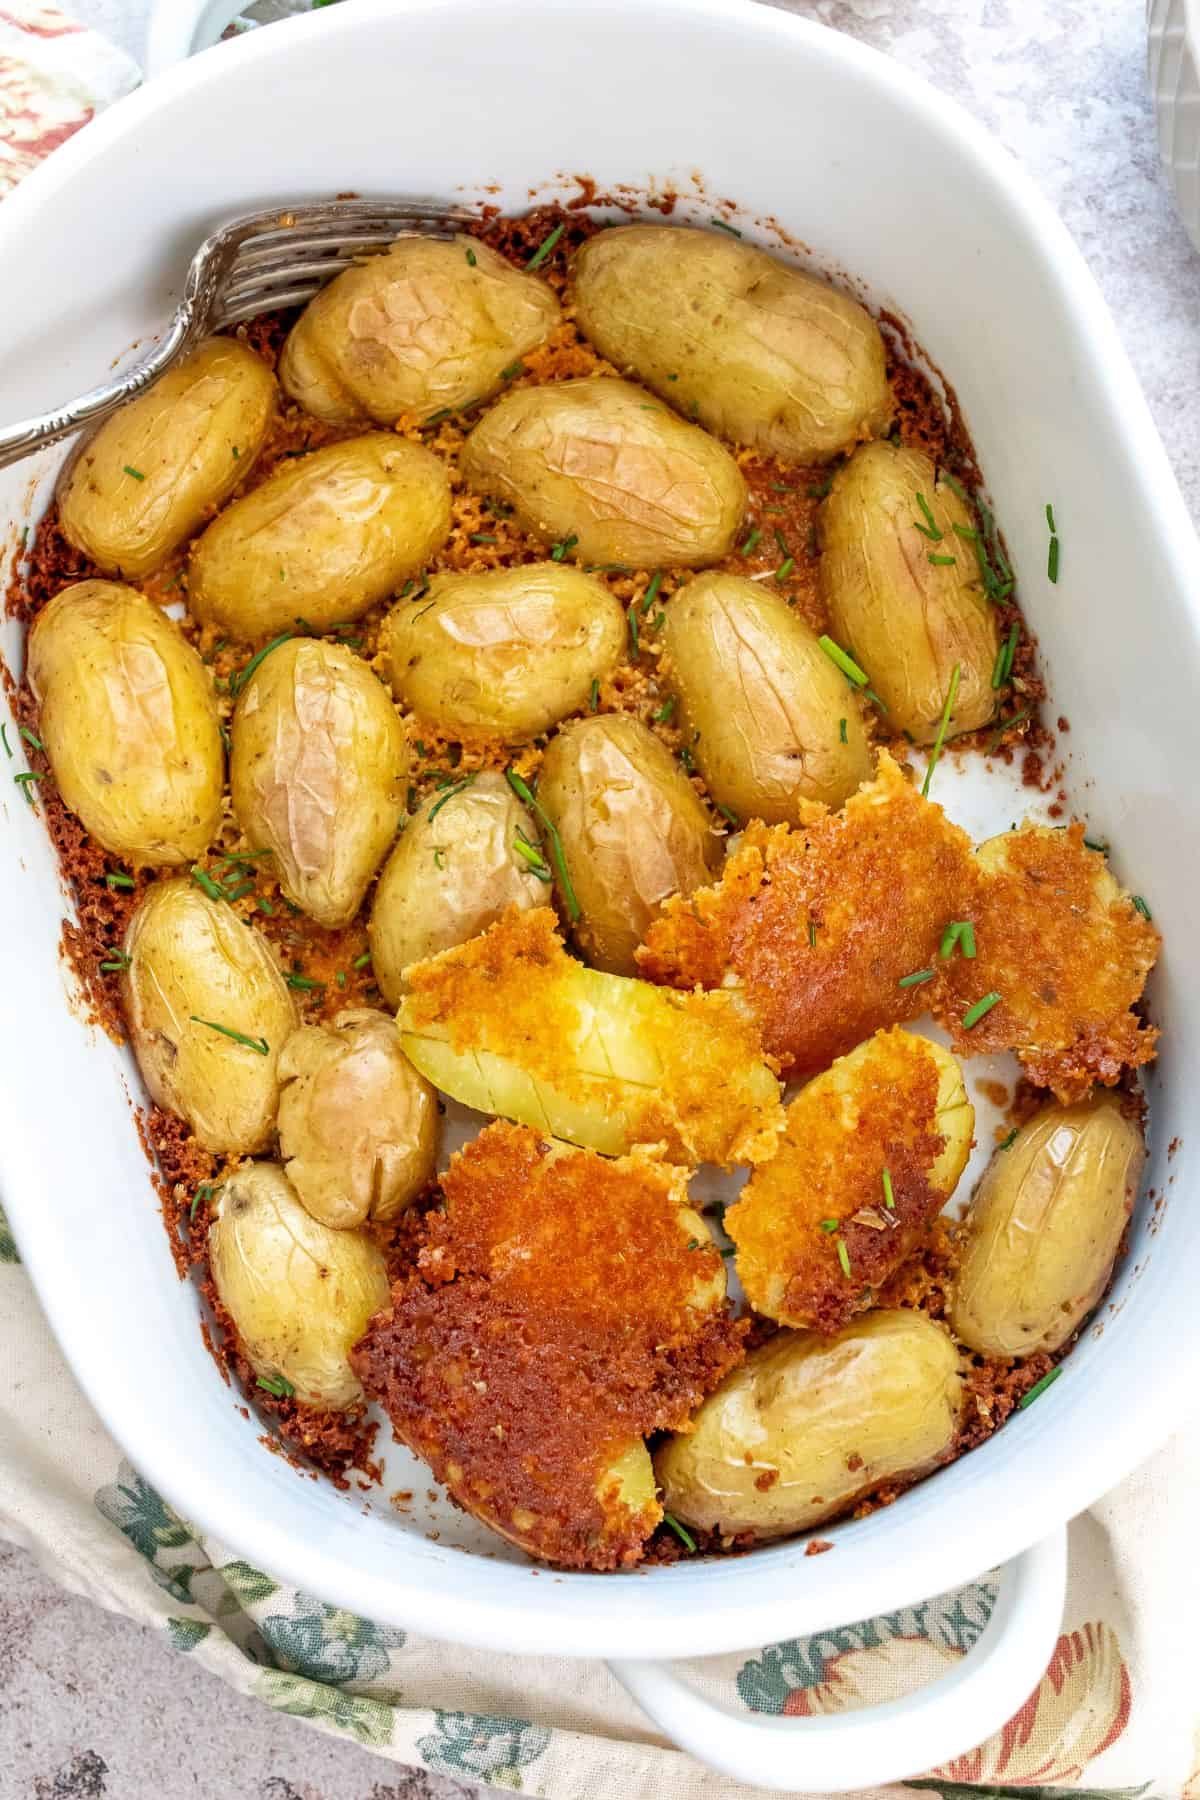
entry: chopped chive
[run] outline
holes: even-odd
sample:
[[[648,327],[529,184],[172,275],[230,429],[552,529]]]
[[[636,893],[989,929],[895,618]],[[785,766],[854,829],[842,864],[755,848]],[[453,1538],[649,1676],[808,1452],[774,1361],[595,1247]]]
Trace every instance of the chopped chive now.
[[[762,535],[761,529],[756,526],[749,533],[740,549],[740,554],[747,557],[754,549],[760,540]]]
[[[892,1180],[889,1169],[884,1168],[882,1172],[882,1184],[884,1192],[885,1205],[888,1210],[895,1210],[895,1201]]]
[[[979,541],[979,533],[973,528],[964,526],[954,521],[952,528],[956,535],[962,539],[977,545]]]
[[[30,805],[34,804],[32,789],[34,784],[47,777],[43,772],[26,771],[15,774],[12,780],[21,787],[27,801]]]
[[[505,770],[506,779],[516,796],[533,811],[545,830],[550,843],[552,858],[562,886],[564,899],[571,923],[577,922],[581,915],[581,908],[570,879],[562,843],[558,831],[525,781],[511,767]]]
[[[675,710],[676,701],[674,696],[670,696],[660,707],[651,714],[652,720],[656,722],[669,723]]]
[[[997,1149],[1002,1151],[1009,1149],[1016,1140],[1018,1133],[1018,1129],[1014,1126],[1008,1133],[1003,1140],[998,1143]]]
[[[130,876],[122,871],[106,873],[105,880],[110,889],[131,890],[135,888],[135,880]]]
[[[540,848],[531,842],[521,831],[517,829],[514,840],[514,848],[528,865],[531,873],[544,882],[551,882],[552,874],[541,853]]]
[[[973,921],[963,921],[959,936],[959,948],[963,956],[968,960],[976,958],[976,942]]]
[[[828,496],[832,486],[832,476],[823,483],[809,487],[806,491],[807,497],[819,501]]]
[[[1046,518],[1049,530],[1052,536],[1057,536],[1057,529],[1053,507],[1051,503],[1047,503],[1045,509]]]
[[[121,952],[114,952],[111,957],[101,962],[99,966],[100,972],[121,972],[129,966],[131,959],[127,953]]]
[[[551,254],[561,238],[565,229],[565,223],[560,223],[549,234],[538,247],[526,264],[526,269],[531,270],[541,267]]]
[[[1149,922],[1152,918],[1152,914],[1144,898],[1140,895],[1134,895],[1132,898],[1132,904],[1138,913],[1141,914]]]
[[[25,739],[32,747],[40,751],[44,751],[45,747],[41,739],[31,730],[22,724],[19,729],[21,737]]]
[[[743,235],[741,231],[727,222],[715,216],[711,217],[711,224],[715,227],[739,238]]]
[[[945,555],[929,553],[927,559],[930,564],[937,566],[954,566],[956,562],[954,555]]]
[[[933,978],[935,972],[932,967],[914,972],[899,979],[898,984],[901,988],[909,988],[921,985]]]
[[[688,1252],[692,1252],[700,1248],[700,1240],[693,1237],[689,1239],[686,1248]]]
[[[295,634],[291,630],[280,634],[256,652],[240,671],[235,672],[230,678],[229,687],[231,695],[239,695],[262,662],[275,648],[292,639]]]
[[[1019,622],[1014,621],[1007,638],[1000,646],[992,672],[991,683],[993,690],[997,690],[1007,682],[1011,671],[1020,629]]]
[[[194,1015],[190,1015],[190,1021],[198,1023],[250,1049],[256,1053],[266,1057],[269,1053],[269,1043],[265,1037],[251,1038],[236,1030]]]
[[[835,1232],[839,1229],[840,1223],[840,1219],[831,1217],[819,1221],[819,1229],[823,1232],[827,1234]]]
[[[1023,1410],[1030,1405],[1044,1393],[1048,1387],[1054,1383],[1063,1372],[1062,1364],[1056,1366],[1037,1382],[1022,1398],[1018,1403],[1017,1410]]]
[[[914,520],[918,529],[932,541],[937,542],[943,540],[944,534],[938,526],[924,494],[919,491],[916,495],[916,500],[926,523],[922,526]]]
[[[124,473],[140,482],[145,480],[145,473],[129,465],[124,465]]]
[[[551,559],[561,562],[569,552],[578,542],[577,534],[571,534],[565,539],[554,544],[551,549]]]
[[[497,542],[497,538],[494,534],[482,533],[471,533],[468,541],[478,544],[493,544]]]
[[[600,683],[599,678],[595,677],[591,681],[589,697],[589,710],[593,713],[597,712],[599,706],[600,690]]]
[[[808,938],[810,947],[815,949],[817,941],[817,928],[815,922],[810,918],[808,922]]]
[[[961,484],[950,471],[944,469],[939,473],[938,480],[945,483],[964,505],[970,505],[968,497]]]
[[[1054,536],[1050,540],[1048,550],[1047,575],[1050,582],[1056,584],[1058,579],[1060,553],[1058,536]]]
[[[434,600],[430,600],[426,605],[417,612],[412,615],[413,623],[424,617],[437,603],[436,597]],[[422,588],[421,592],[413,598],[420,599],[428,589]]]
[[[847,719],[843,717],[839,721],[839,741],[844,745],[848,743],[847,730]]]
[[[234,460],[239,459],[240,452],[238,446],[231,446],[231,453]]]
[[[226,890],[224,898],[231,903],[253,891],[253,880],[244,880],[231,889]]]
[[[662,570],[656,570],[652,576],[640,606],[641,611],[643,615],[647,613],[657,597],[662,581]]]
[[[773,531],[774,538],[782,556],[786,558],[791,555],[788,543],[784,534],[777,526]]]
[[[821,648],[853,685],[866,688],[868,676],[853,659],[833,639],[826,635],[821,635],[818,640]]]
[[[267,916],[274,917],[274,909],[270,901],[262,896],[256,896],[256,903],[260,911]]]
[[[987,748],[989,753],[998,748],[1006,732],[1031,716],[1032,708],[1026,707],[1010,718],[1000,721],[998,728],[990,740]]]
[[[991,991],[973,1004],[964,1015],[961,1022],[963,1029],[970,1030],[1000,1001],[1001,997],[997,991]]]
[[[3,746],[7,757],[11,759],[13,755],[13,751],[9,744],[7,737],[7,727],[6,723],[0,723],[0,738],[3,742]]]
[[[440,870],[445,867],[445,851],[443,846],[435,846],[433,852],[433,859],[436,867]]]
[[[783,583],[794,570],[796,560],[789,554],[775,571],[775,581]]]
[[[696,1542],[687,1529],[669,1512],[664,1511],[663,1521],[676,1535],[690,1553],[694,1553],[697,1547]]]
[[[292,989],[305,992],[318,990],[323,988],[325,984],[318,980],[293,972],[288,972],[285,976],[286,985]]]
[[[1085,837],[1083,841],[1086,848],[1104,855],[1108,854],[1110,847],[1108,843],[1095,840]]]
[[[839,1235],[835,1240],[839,1263],[846,1278],[851,1279],[851,1268],[848,1250],[844,1239]]]
[[[694,760],[691,751],[688,747],[682,746],[678,752],[680,761],[686,772],[690,775],[694,767]]]
[[[738,814],[723,803],[715,802],[716,808],[719,812],[735,830],[740,827],[740,820]]]
[[[640,647],[637,612],[637,606],[636,602],[628,608],[627,618],[630,647],[632,659],[636,661],[640,655]]]
[[[215,1190],[215,1185],[211,1183],[202,1183],[197,1187],[189,1209],[189,1220],[194,1221],[198,1207],[202,1202],[207,1204]]]
[[[525,366],[523,361],[518,360],[501,371],[501,379],[507,381],[514,379],[525,372]]]
[[[295,1391],[293,1384],[281,1375],[270,1377],[257,1376],[256,1385],[272,1394],[275,1398],[286,1398],[292,1396]]]
[[[222,889],[205,870],[198,865],[193,865],[190,872],[192,877],[209,898],[215,900],[222,900],[226,897]]]
[[[944,932],[939,951],[939,956],[943,959],[949,958],[952,954],[962,930],[961,922],[950,921],[947,925]]]
[[[797,491],[786,483],[778,482],[771,482],[770,486],[771,492],[788,493]]]
[[[473,249],[467,248],[465,252],[466,260],[469,266],[473,267],[477,266],[477,256]]]
[[[356,971],[367,966],[371,963],[372,957],[370,950],[364,952],[354,959],[352,966]]]
[[[956,663],[953,669],[937,735],[927,767],[921,791],[923,799],[928,797],[932,777],[943,747],[955,698],[957,694],[961,672],[961,665]]]
[[[441,796],[435,803],[429,813],[427,823],[431,823],[447,802],[472,785],[477,775],[473,772],[461,780],[448,786]]]

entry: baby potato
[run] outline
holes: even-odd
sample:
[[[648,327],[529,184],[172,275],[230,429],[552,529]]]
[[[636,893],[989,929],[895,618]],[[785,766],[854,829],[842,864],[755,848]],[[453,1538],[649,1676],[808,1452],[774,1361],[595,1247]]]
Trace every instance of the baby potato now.
[[[267,1146],[274,1136],[279,1085],[278,1055],[297,1022],[294,1003],[265,938],[240,920],[227,903],[211,900],[188,878],[157,881],[148,889],[127,929],[123,950],[128,960],[119,982],[131,1044],[148,1091],[156,1104],[187,1121],[199,1142],[209,1151],[250,1154]]]
[[[613,974],[636,975],[635,950],[667,898],[674,893],[685,897],[708,880],[720,859],[721,843],[704,806],[674,757],[648,727],[628,714],[587,717],[568,724],[552,740],[543,759],[537,799],[559,833],[572,890],[581,912],[571,932],[589,964]],[[568,901],[558,877],[559,903],[568,911]]]
[[[727,993],[685,994],[584,967],[566,953],[549,907],[531,913],[511,911],[483,935],[407,970],[409,988],[397,1014],[402,1046],[414,1065],[444,1093],[469,1106],[614,1157],[650,1144],[676,1164],[759,1162],[772,1155],[782,1124],[778,1084],[762,1057],[758,1034],[736,996]]]
[[[801,463],[824,462],[885,429],[892,412],[881,333],[864,308],[826,283],[726,234],[667,226],[635,225],[602,231],[583,245],[574,262],[574,293],[578,323],[600,353],[707,428],[737,442]]]
[[[65,537],[103,571],[137,581],[155,571],[226,500],[257,459],[277,411],[276,381],[265,361],[235,338],[209,338],[101,425],[67,466],[58,490],[59,519]]]
[[[476,238],[460,235],[452,241],[409,235],[398,238],[386,253],[348,268],[311,301],[285,342],[278,369],[284,392],[312,415],[333,424],[392,424],[404,413],[424,424],[434,414],[489,397],[500,387],[503,371],[546,340],[562,315],[553,290],[538,277],[521,271]]]
[[[382,684],[364,661],[343,646],[311,639],[293,639],[274,648],[251,676],[238,701],[231,728],[231,796],[236,816],[255,849],[269,849],[285,895],[321,925],[331,929],[346,924],[357,912],[369,882],[395,836],[403,811],[410,756],[401,722]]]
[[[537,853],[538,837],[532,819],[499,772],[486,771],[465,779],[453,788],[430,796],[411,819],[384,867],[375,892],[368,929],[375,978],[389,1005],[398,1007],[405,991],[404,968],[477,936],[512,907],[525,910],[546,904],[546,878],[535,876],[530,862],[518,846],[521,839]]]
[[[781,597],[742,577],[711,571],[692,580],[669,601],[661,637],[665,653],[663,676],[680,704],[679,721],[712,797],[742,820],[756,817],[767,823],[798,823],[802,801],[816,800],[836,808],[871,775],[872,758],[859,699],[806,624]]]
[[[511,744],[526,741],[586,704],[593,680],[604,678],[619,664],[627,627],[622,608],[601,581],[561,562],[546,562],[474,573],[443,573],[434,577],[419,605],[400,601],[387,617],[384,642],[396,699],[452,735],[488,732]]]
[[[279,466],[261,485],[229,506],[203,533],[190,552],[189,605],[196,618],[249,642],[289,629],[302,617],[318,630],[358,617],[419,569],[445,541],[451,525],[450,490],[445,466],[432,452],[390,433],[372,433],[323,447]]]
[[[836,638],[851,649],[887,708],[888,723],[924,745],[936,738],[956,665],[961,673],[947,731],[952,735],[977,729],[994,716],[996,697],[990,682],[999,644],[995,615],[982,586],[974,544],[954,529],[974,530],[971,513],[924,452],[877,442],[860,448],[836,477],[821,511],[820,585]]]
[[[210,679],[198,655],[159,608],[134,588],[89,579],[62,590],[37,614],[28,639],[28,678],[40,705],[39,731],[62,799],[92,837],[114,854],[136,864],[171,865],[188,862],[203,854],[216,832],[220,814],[224,762],[216,704]]]
[[[617,563],[638,568],[703,565],[718,561],[731,550],[746,506],[745,484],[734,457],[700,429],[682,421],[634,385],[613,379],[592,377],[513,391],[491,408],[466,440],[460,466],[468,484],[511,503],[520,526],[586,563]]]
[[[784,1331],[751,1352],[701,1406],[688,1433],[671,1437],[656,1453],[655,1468],[667,1511],[688,1525],[732,1535],[752,1531],[760,1540],[802,1531],[847,1511],[856,1499],[885,1481],[914,1480],[952,1456],[962,1408],[961,1360],[946,1331],[921,1313],[909,1309],[868,1312],[831,1338]]]
[[[343,1410],[362,1400],[362,1388],[349,1363],[349,1351],[375,1314],[389,1302],[389,1284],[383,1255],[364,1232],[332,1229],[314,1218],[301,1205],[278,1163],[260,1162],[240,1167],[225,1179],[215,1199],[207,1242],[210,1265],[220,1301],[234,1322],[241,1348],[259,1377],[275,1384],[286,1383],[299,1402],[324,1409]]]
[[[345,1230],[362,1224],[368,1217],[384,1223],[395,1219],[434,1174],[439,1124],[436,1094],[403,1055],[393,1019],[371,1009],[350,1009],[337,1014],[328,1026],[302,1026],[286,1041],[277,1066],[282,1086],[278,1111],[280,1153],[288,1179],[306,1210],[324,1225]]]
[[[1142,1135],[1134,1121],[1122,1115],[1118,1097],[1106,1093],[1074,1106],[1048,1105],[1021,1129],[1011,1147],[995,1152],[968,1214],[968,1239],[955,1282],[949,1317],[956,1336],[970,1348],[986,1356],[1017,1357],[1060,1350],[1102,1295],[1138,1192],[1145,1156]]]

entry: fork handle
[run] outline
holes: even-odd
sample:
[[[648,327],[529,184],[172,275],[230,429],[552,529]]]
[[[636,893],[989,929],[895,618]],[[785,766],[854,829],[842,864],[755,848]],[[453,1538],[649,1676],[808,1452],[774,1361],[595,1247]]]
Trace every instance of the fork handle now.
[[[188,347],[195,332],[193,311],[189,306],[177,309],[163,338],[153,351],[114,381],[93,388],[66,406],[0,429],[0,468],[7,467],[89,426],[98,425],[161,376]]]

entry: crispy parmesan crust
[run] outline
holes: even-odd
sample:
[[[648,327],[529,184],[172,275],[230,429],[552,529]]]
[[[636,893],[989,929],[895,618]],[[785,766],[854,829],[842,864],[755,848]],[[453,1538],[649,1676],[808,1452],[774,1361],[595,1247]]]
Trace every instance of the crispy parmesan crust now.
[[[351,1357],[366,1392],[385,1406],[397,1435],[430,1464],[462,1506],[541,1558],[569,1567],[607,1569],[635,1563],[660,1509],[633,1510],[613,1492],[609,1472],[615,1460],[653,1431],[683,1427],[698,1403],[741,1358],[745,1326],[730,1319],[726,1303],[711,1305],[721,1257],[680,1225],[687,1178],[644,1154],[617,1160],[546,1143],[529,1129],[496,1122],[453,1159],[444,1181],[446,1214],[429,1213],[415,1271],[394,1286],[391,1309],[377,1317]]]
[[[946,1198],[929,1178],[946,1140],[937,1129],[938,1067],[924,1041],[894,1029],[876,1038],[866,1078],[856,1083],[857,1116],[847,1124],[842,1095],[822,1082],[807,1086],[787,1110],[784,1136],[777,1157],[753,1173],[738,1202],[725,1213],[725,1227],[737,1247],[737,1270],[751,1306],[789,1325],[833,1333],[873,1302],[875,1291],[913,1254]],[[888,1208],[881,1175],[888,1170],[894,1207]],[[849,1273],[843,1268],[838,1244],[844,1247]]]

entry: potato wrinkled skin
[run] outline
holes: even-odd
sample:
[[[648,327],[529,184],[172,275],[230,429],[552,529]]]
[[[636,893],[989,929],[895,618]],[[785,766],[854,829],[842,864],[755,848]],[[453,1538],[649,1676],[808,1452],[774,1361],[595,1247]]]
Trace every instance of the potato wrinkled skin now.
[[[239,1168],[224,1181],[216,1197],[207,1241],[209,1262],[220,1300],[235,1324],[240,1347],[259,1377],[289,1383],[298,1401],[323,1409],[342,1410],[362,1401],[362,1388],[348,1361],[349,1350],[389,1298],[389,1284],[382,1252],[364,1232],[335,1230],[313,1218],[300,1203],[278,1163],[258,1162]]]
[[[405,1058],[393,1019],[369,1008],[338,1013],[327,1026],[304,1025],[290,1036],[278,1061],[281,1090],[278,1112],[280,1155],[289,1181],[306,1210],[323,1224],[338,1229],[354,1228],[369,1218],[385,1223],[399,1216],[434,1173],[439,1132],[436,1092]]]
[[[624,713],[574,720],[555,736],[544,754],[537,797],[560,834],[567,870],[582,914],[570,929],[578,946],[591,966],[614,974],[637,975],[634,952],[667,898],[675,892],[685,897],[709,880],[720,859],[722,843],[699,796],[663,743],[643,723]],[[568,914],[561,878],[556,878],[560,907]]]
[[[679,704],[679,723],[712,796],[742,821],[755,817],[769,824],[799,822],[801,802],[815,800],[836,808],[871,775],[872,757],[859,698],[820,646],[816,636],[780,596],[765,591],[759,582],[712,570],[694,579],[670,600],[661,638],[664,648],[663,676]]]
[[[525,910],[546,904],[547,885],[532,874],[529,864],[514,847],[517,832],[536,848],[539,839],[533,820],[499,773],[485,770],[456,792],[432,794],[412,817],[382,871],[373,900],[368,930],[374,976],[389,1005],[398,1007],[406,990],[402,971],[408,966],[468,940],[495,922],[511,905]]]
[[[323,927],[336,928],[354,918],[371,879],[395,837],[403,811],[410,756],[403,728],[385,689],[366,663],[342,645],[296,638],[277,647],[260,663],[239,699],[231,726],[230,794],[238,821],[255,849],[269,849],[284,894]]]
[[[94,839],[115,855],[139,865],[169,866],[193,860],[205,852],[219,825],[224,764],[217,709],[211,682],[199,657],[168,618],[143,594],[119,584],[89,579],[60,591],[37,615],[28,639],[28,677],[40,705],[39,730],[62,800]]]
[[[1070,1107],[1048,1105],[1021,1129],[1010,1148],[996,1151],[968,1212],[967,1244],[956,1275],[949,1316],[954,1333],[970,1348],[986,1356],[1017,1357],[1060,1350],[1102,1296],[1138,1192],[1145,1156],[1143,1137],[1134,1121],[1122,1115],[1119,1097],[1105,1094]]]
[[[731,550],[746,508],[746,488],[739,467],[728,451],[695,425],[686,424],[632,383],[592,377],[513,391],[491,408],[467,439],[460,466],[467,481],[481,492],[507,500],[523,528],[546,541],[571,546],[566,553],[585,563],[615,563],[639,568],[700,566],[719,561]]]
[[[950,736],[984,726],[996,711],[996,694],[990,685],[999,643],[995,613],[983,589],[974,543],[954,529],[975,530],[971,513],[945,481],[936,479],[935,463],[925,453],[882,442],[863,446],[837,475],[820,514],[820,582],[834,637],[851,651],[886,706],[889,727],[907,732],[917,744],[930,744],[937,736],[956,664],[961,674],[947,730]],[[933,540],[918,527],[929,529],[917,496],[925,500],[940,536]],[[930,557],[952,557],[953,562],[933,562]]]
[[[341,273],[311,301],[285,342],[278,369],[285,393],[310,414],[331,424],[392,424],[404,414],[424,424],[432,415],[490,397],[501,385],[503,371],[545,341],[562,317],[553,290],[537,276],[524,273],[479,240],[461,235],[450,241],[411,236],[398,238],[387,251]]]
[[[924,1315],[908,1309],[865,1313],[831,1339],[806,1332],[782,1332],[751,1352],[700,1407],[689,1432],[667,1439],[654,1457],[666,1509],[689,1526],[732,1534],[751,1532],[760,1540],[803,1531],[847,1511],[857,1498],[885,1481],[914,1480],[951,1457],[962,1410],[961,1360],[947,1332]]]
[[[419,605],[401,600],[389,614],[384,635],[393,691],[402,704],[454,736],[479,732],[497,735],[509,743],[522,743],[587,704],[592,681],[607,677],[619,663],[627,632],[622,608],[600,579],[555,561],[475,573],[445,572],[434,577]]]
[[[451,525],[450,488],[445,466],[432,452],[390,433],[372,433],[335,443],[279,465],[260,486],[233,503],[202,533],[190,552],[189,605],[195,617],[249,643],[292,628],[301,617],[319,631],[356,618],[419,570],[445,541]]]
[[[187,877],[152,884],[132,917],[123,943],[128,962],[120,978],[121,999],[131,1042],[145,1084],[156,1104],[187,1121],[200,1144],[214,1153],[250,1154],[266,1147],[274,1136],[279,1086],[278,1057],[297,1020],[294,1003],[265,938],[240,920],[228,904],[210,899]],[[233,1031],[266,1046],[265,1054],[224,1034]]]
[[[66,467],[58,491],[59,519],[64,536],[104,572],[137,581],[155,571],[228,498],[259,456],[278,405],[276,380],[262,358],[233,338],[213,338],[206,341],[105,422]]]
[[[581,248],[574,263],[574,295],[579,325],[602,355],[709,429],[742,444],[801,463],[824,462],[886,429],[892,410],[882,336],[866,310],[847,295],[749,244],[715,232],[635,224],[598,233]]]

